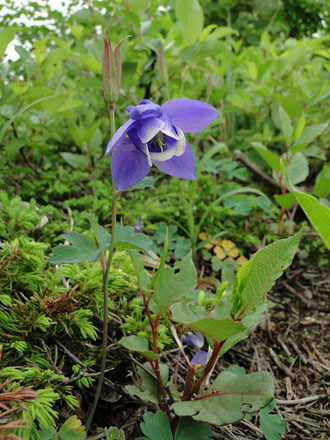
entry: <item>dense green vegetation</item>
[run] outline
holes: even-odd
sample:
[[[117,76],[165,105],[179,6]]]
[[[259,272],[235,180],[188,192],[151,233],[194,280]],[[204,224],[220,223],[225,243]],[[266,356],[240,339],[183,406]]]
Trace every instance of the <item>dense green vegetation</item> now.
[[[305,263],[319,268],[328,266],[330,189],[329,142],[329,12],[322,1],[201,0],[144,0],[71,2],[65,14],[52,9],[46,2],[29,2],[25,8],[17,8],[11,0],[6,0],[1,11],[0,38],[0,145],[0,414],[0,419],[8,408],[15,408],[3,422],[9,423],[6,431],[0,427],[0,440],[12,433],[23,439],[84,439],[85,433],[76,415],[85,425],[99,370],[103,312],[102,263],[98,261],[56,265],[49,262],[54,247],[65,242],[61,235],[73,230],[84,234],[93,242],[98,223],[108,230],[111,223],[111,189],[110,158],[103,155],[110,138],[110,127],[102,90],[103,33],[110,31],[113,44],[130,35],[121,47],[122,67],[121,90],[116,112],[116,127],[127,119],[126,107],[147,98],[159,104],[171,99],[185,98],[206,101],[218,110],[220,116],[202,132],[186,135],[195,157],[197,176],[195,181],[180,180],[162,173],[154,167],[142,182],[117,198],[117,222],[134,228],[141,215],[143,235],[138,245],[145,250],[144,264],[151,273],[167,245],[166,263],[171,266],[191,252],[196,269],[199,289],[190,295],[199,306],[210,309],[233,290],[234,275],[253,253],[276,240],[292,237],[304,226],[298,254]],[[122,385],[132,384],[122,372],[132,368],[127,353],[118,343],[122,336],[134,335],[151,342],[153,337],[139,291],[139,279],[133,258],[124,250],[116,250],[109,278],[110,320],[106,383],[114,393]],[[176,346],[168,313],[158,327],[158,350],[169,350]],[[5,407],[1,407],[1,393],[11,393],[11,384],[20,394]],[[107,439],[121,439],[121,433],[114,428],[104,431]],[[294,254],[293,247],[283,258],[282,270],[288,266]],[[202,431],[199,438],[211,439],[209,429]],[[182,310],[170,310],[177,323]],[[16,56],[8,59],[7,44]],[[142,428],[149,439],[160,440]],[[146,413],[145,426],[153,419]],[[163,413],[156,413],[161,425]]]

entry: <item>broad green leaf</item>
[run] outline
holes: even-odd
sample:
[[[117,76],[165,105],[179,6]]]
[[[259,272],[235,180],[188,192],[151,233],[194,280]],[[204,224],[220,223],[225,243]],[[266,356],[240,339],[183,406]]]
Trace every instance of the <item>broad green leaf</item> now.
[[[327,197],[330,193],[330,164],[326,163],[323,167],[320,173],[317,175],[316,180],[314,187],[314,192],[317,197],[323,197],[323,198]]]
[[[60,440],[82,440],[86,439],[86,434],[84,426],[82,426],[81,422],[77,417],[75,414],[74,416],[72,416],[68,419],[66,421],[61,427],[58,432],[58,433]]]
[[[305,127],[305,114],[306,113],[302,112],[295,125],[293,136],[294,139],[299,139]]]
[[[288,114],[281,105],[277,104],[272,107],[272,118],[274,123],[277,128],[281,130],[284,136],[286,142],[290,142],[293,132],[293,130],[290,117]]]
[[[209,25],[204,27],[202,31],[199,39],[199,43],[201,44],[205,42],[209,37],[211,33],[217,27],[215,24],[211,24]]]
[[[18,29],[17,27],[8,27],[6,28],[1,30],[0,33],[0,59],[5,52],[5,51],[8,45],[13,39]]]
[[[156,404],[158,404],[161,398],[161,392],[157,381],[142,369],[138,367],[138,374],[142,381],[141,385],[135,386],[129,385],[125,387],[125,388],[130,395],[135,395],[141,399],[141,400],[150,401]],[[164,384],[168,383],[169,370],[168,365],[160,363],[160,373]],[[142,365],[153,374],[153,371],[148,361]]]
[[[210,38],[215,39],[220,39],[232,34],[239,36],[239,32],[236,30],[232,28],[224,26],[221,27],[218,27],[214,30],[210,36]]]
[[[190,45],[194,43],[199,37],[203,28],[204,19],[203,14],[203,10],[199,4],[198,0],[176,0],[175,5],[175,13],[177,18],[183,25],[183,35],[184,41],[186,45]]]
[[[117,225],[116,228],[116,248],[126,250],[149,250],[152,245],[152,240],[143,233],[136,233],[133,227]]]
[[[172,432],[168,418],[166,414],[162,411],[158,410],[156,413],[148,412],[144,414],[144,422],[141,423],[140,427],[143,433],[151,440],[173,440]]]
[[[255,63],[251,61],[247,61],[246,63],[248,68],[248,70],[250,74],[254,81],[255,80],[256,80],[258,76],[258,71],[256,63]]]
[[[299,243],[302,230],[299,233],[290,238],[277,241],[258,251],[239,269],[236,275],[233,291],[233,313],[245,316],[254,313],[265,301],[265,296],[277,279],[282,275],[283,271],[290,265],[295,254]]]
[[[51,427],[47,428],[43,427],[39,432],[39,440],[58,440],[58,438],[56,430],[54,427]]]
[[[97,59],[92,53],[85,53],[85,54],[78,56],[78,60],[88,69],[93,72],[97,74],[101,74],[102,72],[102,68],[101,64]]]
[[[72,231],[67,234],[62,234],[63,238],[71,243],[72,246],[60,245],[53,249],[53,254],[50,258],[49,262],[52,264],[75,263],[79,263],[86,260],[92,262],[96,260],[101,251],[107,249],[110,243],[111,236],[103,230],[101,233],[101,242],[99,248],[94,244],[84,235],[75,231]]]
[[[289,208],[297,203],[296,199],[294,195],[290,193],[285,193],[287,194],[275,195],[274,196],[274,197],[276,201],[280,206],[283,209],[289,209]]]
[[[237,376],[245,376],[246,374],[246,372],[244,368],[239,366],[240,365],[233,364],[235,365],[230,366],[227,371],[228,371],[236,375]]]
[[[149,345],[147,340],[136,336],[132,335],[127,337],[123,337],[118,343],[124,347],[130,350],[141,352],[146,351],[149,349]]]
[[[89,161],[87,156],[85,156],[81,154],[76,154],[65,152],[61,152],[60,155],[65,161],[66,162],[74,168],[77,169],[85,170],[88,166]]]
[[[152,312],[157,313],[161,313],[167,310],[170,305],[182,299],[192,291],[196,284],[196,271],[193,264],[191,253],[189,253],[181,262],[175,264],[174,268],[165,268],[157,284],[149,305]]]
[[[250,142],[250,143],[257,152],[264,160],[275,172],[279,172],[280,170],[280,163],[281,157],[279,154],[275,153],[267,148],[267,147],[260,142],[252,141],[254,142]]]
[[[254,413],[269,403],[273,399],[274,391],[273,381],[271,376],[267,371],[262,371],[242,376],[226,371],[219,374],[210,387],[212,391],[208,391],[198,396],[198,398],[192,401],[175,402],[171,407],[178,416],[191,416],[196,420],[211,423],[220,426],[227,424],[236,422],[242,419],[246,413]]]
[[[326,206],[318,201],[315,197],[300,191],[294,188],[290,180],[286,174],[286,171],[283,164],[281,164],[282,172],[287,179],[290,189],[295,196],[298,202],[302,208],[310,222],[319,234],[322,239],[328,248],[330,250],[330,209]]]
[[[328,126],[329,124],[327,121],[326,123],[314,125],[306,126],[301,135],[294,143],[290,150],[293,154],[303,149],[322,133]]]
[[[326,206],[318,201],[315,197],[299,191],[295,189],[293,192],[298,202],[302,208],[305,213],[307,217],[314,227],[328,248],[330,250],[330,209]]]
[[[209,425],[205,423],[195,421],[195,420],[189,417],[180,417],[178,425],[175,434],[174,440],[212,440],[213,433]]]
[[[286,424],[285,420],[281,418],[278,414],[268,414],[275,408],[275,402],[274,400],[260,411],[260,425],[265,436],[266,440],[281,440],[281,435],[284,435],[286,431]]]
[[[210,314],[207,313],[205,309],[194,304],[181,302],[171,306],[172,319],[186,327],[200,332],[217,342],[222,341],[232,336],[243,332],[244,328],[242,323],[233,321],[231,318],[218,319]]]
[[[249,336],[249,334],[245,332],[241,332],[233,335],[226,339],[226,340],[222,346],[219,353],[219,357],[222,357],[225,353],[242,340]]]
[[[165,263],[166,261],[168,249],[168,228],[166,225],[166,229],[164,242],[163,251],[160,259],[159,266],[155,275],[152,280],[152,285],[155,286],[156,286],[163,272]]]
[[[302,182],[305,181],[308,176],[309,171],[308,162],[306,158],[302,153],[298,152],[293,157],[290,161],[288,166],[286,167],[287,173],[290,179],[293,184],[297,184]]]
[[[155,353],[154,352],[149,350],[149,345],[147,340],[140,337],[134,336],[136,335],[132,335],[127,337],[123,337],[118,343],[129,350],[138,352],[146,358],[152,360],[159,359],[160,357],[159,355],[155,355]]]
[[[138,280],[138,284],[141,289],[145,294],[150,292],[151,290],[151,282],[148,275],[147,271],[144,269],[144,265],[142,260],[140,254],[136,253],[130,253],[132,261]]]

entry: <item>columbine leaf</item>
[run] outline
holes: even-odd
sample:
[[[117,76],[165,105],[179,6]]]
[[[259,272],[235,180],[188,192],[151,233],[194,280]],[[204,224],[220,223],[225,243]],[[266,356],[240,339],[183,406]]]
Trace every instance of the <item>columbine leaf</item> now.
[[[91,262],[95,261],[102,250],[106,249],[109,245],[111,236],[100,226],[100,247],[97,247],[84,235],[75,231],[71,231],[67,234],[62,234],[61,237],[68,241],[73,246],[59,245],[53,249],[53,254],[49,260],[51,264],[78,263],[85,261]]]
[[[149,305],[151,311],[155,313],[160,313],[167,310],[170,305],[182,299],[192,291],[196,284],[196,273],[191,256],[190,252],[181,262],[175,264],[174,268],[165,268],[162,273],[160,279],[159,279]]]
[[[256,252],[239,270],[236,275],[233,291],[233,314],[239,313],[243,317],[254,313],[265,303],[265,296],[277,279],[290,264],[296,252],[301,236],[301,230],[299,233],[290,238],[277,241],[266,247]]]
[[[142,233],[136,233],[133,227],[127,226],[123,226],[117,225],[116,230],[116,248],[124,250],[138,250],[142,251],[145,250],[149,250],[153,244],[151,239]]]
[[[57,435],[56,430],[54,427],[50,427],[48,428],[42,427],[40,431],[39,432],[39,440],[58,440],[58,436]]]
[[[86,260],[90,262],[95,261],[99,253],[96,247],[87,237],[82,234],[75,231],[72,231],[67,234],[64,234],[61,236],[72,244],[72,246],[59,245],[53,249],[53,255],[49,260],[51,264],[74,263],[79,263]]]
[[[144,418],[144,422],[142,422],[140,426],[143,433],[148,436],[148,439],[153,440],[173,440],[172,432],[168,418],[166,414],[162,411],[159,410],[155,413],[149,412],[145,413]]]
[[[104,432],[106,436],[106,440],[126,440],[126,438],[123,430],[113,426],[109,428],[104,428]]]
[[[160,260],[157,272],[156,273],[153,277],[152,280],[152,285],[155,286],[156,286],[163,272],[167,256],[168,248],[168,227],[166,226],[165,234],[165,238],[164,242],[163,251]]]
[[[149,345],[147,340],[141,338],[134,335],[132,335],[127,337],[123,337],[119,342],[119,344],[131,351],[136,351],[148,359],[152,360],[159,359],[160,356],[155,354],[154,352],[149,350]]]
[[[219,374],[211,386],[212,391],[207,392],[199,396],[196,400],[190,401],[177,402],[172,405],[172,408],[178,416],[191,416],[196,420],[211,423],[219,426],[236,422],[242,419],[246,413],[253,413],[268,404],[273,397],[273,381],[271,376],[268,372],[262,371],[242,376],[238,376],[230,372],[226,371]]]
[[[78,416],[71,416],[61,427],[58,433],[60,440],[82,440],[86,439],[86,434],[84,426],[82,426],[81,421],[76,417]]]
[[[209,425],[205,423],[198,422],[189,417],[181,417],[179,421],[175,434],[174,440],[211,440],[213,433]]]
[[[148,275],[147,271],[144,269],[144,265],[142,260],[140,254],[136,253],[130,253],[132,261],[138,280],[139,286],[144,293],[149,293],[151,290],[151,282]]]
[[[161,392],[157,381],[142,369],[138,367],[138,375],[142,380],[142,384],[135,386],[129,385],[125,387],[126,391],[131,395],[135,395],[141,399],[141,400],[150,401],[156,404],[158,404],[161,397]],[[160,373],[164,384],[168,382],[169,370],[168,365],[160,363],[159,365],[160,369]],[[149,363],[147,362],[142,365],[152,373],[154,373]]]
[[[242,333],[244,328],[242,323],[233,321],[231,318],[218,319],[210,314],[209,316],[204,308],[191,303],[187,304],[183,302],[172,305],[171,309],[172,313],[172,319],[186,327],[200,332],[206,336],[217,342],[222,341],[238,333]]]
[[[268,414],[275,408],[275,401],[273,400],[272,402],[260,411],[260,424],[266,439],[267,440],[281,440],[281,434],[285,434],[286,430],[286,422],[277,414],[272,415]]]

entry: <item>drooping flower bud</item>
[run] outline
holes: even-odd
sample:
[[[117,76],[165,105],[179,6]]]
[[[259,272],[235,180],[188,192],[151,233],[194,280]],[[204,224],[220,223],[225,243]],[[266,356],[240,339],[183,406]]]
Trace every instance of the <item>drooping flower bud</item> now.
[[[103,62],[102,68],[103,90],[104,96],[106,101],[108,105],[114,104],[118,101],[121,83],[122,70],[121,59],[121,52],[120,54],[121,45],[125,39],[130,38],[128,36],[121,40],[119,44],[116,46],[114,52],[111,45],[110,32],[108,37],[103,36],[104,43]]]

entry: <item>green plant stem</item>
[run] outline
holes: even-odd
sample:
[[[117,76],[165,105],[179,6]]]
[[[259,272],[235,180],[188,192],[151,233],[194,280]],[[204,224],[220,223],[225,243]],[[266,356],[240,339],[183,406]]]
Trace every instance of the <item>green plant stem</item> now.
[[[111,238],[107,263],[103,276],[103,333],[101,355],[101,364],[100,373],[92,407],[91,407],[86,424],[86,431],[88,432],[90,428],[100,396],[103,383],[106,364],[106,359],[108,328],[108,285],[109,275],[115,248],[116,217],[116,188],[112,178],[112,213],[111,234]],[[115,105],[112,105],[109,109],[109,114],[111,137],[115,134]]]
[[[189,234],[190,239],[192,244],[192,249],[194,246],[194,242],[193,240],[195,227],[192,206],[192,198],[190,193],[189,201],[186,200],[182,187],[182,183],[179,179],[178,182],[179,193],[182,204],[184,208],[188,226]]]

